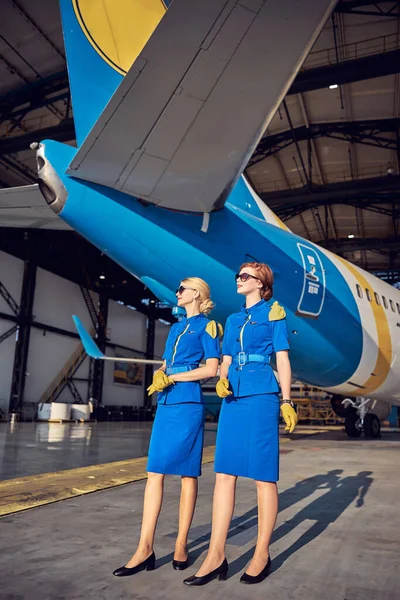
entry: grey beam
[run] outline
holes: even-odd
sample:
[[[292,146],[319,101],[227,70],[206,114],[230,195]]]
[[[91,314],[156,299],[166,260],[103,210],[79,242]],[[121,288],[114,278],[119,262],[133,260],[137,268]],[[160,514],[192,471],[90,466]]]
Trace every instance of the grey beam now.
[[[24,150],[28,150],[32,142],[36,142],[45,139],[51,139],[63,142],[70,141],[75,139],[75,132],[73,119],[66,119],[57,125],[30,132],[20,135],[0,140],[0,156],[19,152]]]
[[[340,62],[336,64],[317,67],[305,70],[298,75],[288,92],[288,95],[306,92],[323,88],[327,88],[332,84],[342,85],[343,84],[395,74],[400,72],[400,50],[394,50],[385,53],[373,55],[351,60]]]

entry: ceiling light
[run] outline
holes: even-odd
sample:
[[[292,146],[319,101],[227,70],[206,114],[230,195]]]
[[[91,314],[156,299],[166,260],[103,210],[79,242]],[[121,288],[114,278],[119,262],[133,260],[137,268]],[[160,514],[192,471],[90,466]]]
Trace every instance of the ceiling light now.
[[[336,89],[338,88],[338,84],[331,84],[333,85],[329,85],[329,89]]]
[[[354,234],[350,234],[349,233],[348,238],[352,239],[356,236]]]
[[[104,280],[105,278],[105,276],[103,272],[99,277],[99,279],[100,279]]]

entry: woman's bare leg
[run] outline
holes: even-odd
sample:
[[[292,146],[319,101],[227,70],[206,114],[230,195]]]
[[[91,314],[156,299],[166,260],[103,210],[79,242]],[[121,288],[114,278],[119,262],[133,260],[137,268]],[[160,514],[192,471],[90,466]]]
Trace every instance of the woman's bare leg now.
[[[246,571],[246,573],[252,576],[256,576],[263,570],[267,563],[269,555],[269,549],[270,541],[276,522],[278,511],[278,493],[276,483],[261,481],[256,481],[258,505],[258,534],[257,543],[253,557]]]
[[[209,549],[207,555],[196,576],[203,576],[217,568],[221,565],[225,557],[225,549],[226,541],[234,509],[237,476],[217,473],[214,491],[212,519],[212,531]]]
[[[174,559],[180,561],[185,561],[187,558],[187,552],[188,534],[192,521],[196,504],[198,489],[198,481],[197,477],[181,477],[181,491],[179,511],[179,528],[175,548]]]
[[[149,472],[144,495],[143,513],[140,540],[136,551],[130,560],[125,566],[129,568],[133,568],[148,558],[153,551],[153,547],[156,528],[163,500],[164,480],[165,476],[162,474]]]

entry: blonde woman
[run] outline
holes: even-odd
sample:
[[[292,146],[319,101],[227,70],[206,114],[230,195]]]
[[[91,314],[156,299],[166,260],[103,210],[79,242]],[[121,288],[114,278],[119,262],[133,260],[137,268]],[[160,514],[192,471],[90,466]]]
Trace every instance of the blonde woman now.
[[[196,504],[198,478],[201,474],[201,466],[204,431],[204,408],[200,380],[216,376],[220,356],[219,325],[206,317],[214,305],[210,298],[210,288],[201,278],[191,277],[182,281],[176,293],[179,306],[185,309],[186,317],[172,326],[166,342],[163,365],[154,374],[152,385],[148,389],[149,395],[158,391],[158,405],[150,442],[147,470],[148,476],[145,492],[141,534],[137,550],[126,565],[115,570],[113,574],[118,577],[133,575],[142,570],[154,570],[155,556],[153,549],[156,527],[163,500],[163,489],[165,474],[181,475],[181,492],[179,512],[179,527],[172,568],[183,571],[188,565],[187,539]],[[205,361],[205,366],[198,365]]]

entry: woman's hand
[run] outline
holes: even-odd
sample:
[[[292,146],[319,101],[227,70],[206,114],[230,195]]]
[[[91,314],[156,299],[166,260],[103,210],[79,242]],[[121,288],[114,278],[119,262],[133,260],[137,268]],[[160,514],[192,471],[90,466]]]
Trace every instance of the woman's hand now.
[[[216,390],[217,394],[220,398],[224,398],[232,394],[232,392],[229,388],[229,380],[226,378],[222,378],[217,382],[216,386]]]
[[[175,383],[171,377],[168,377],[163,371],[159,370],[153,374],[153,380],[151,385],[147,389],[148,395],[151,396],[155,392],[160,392],[167,387]]]
[[[285,430],[292,434],[296,426],[298,421],[298,417],[296,412],[292,406],[287,402],[281,404],[281,413],[286,425]]]

